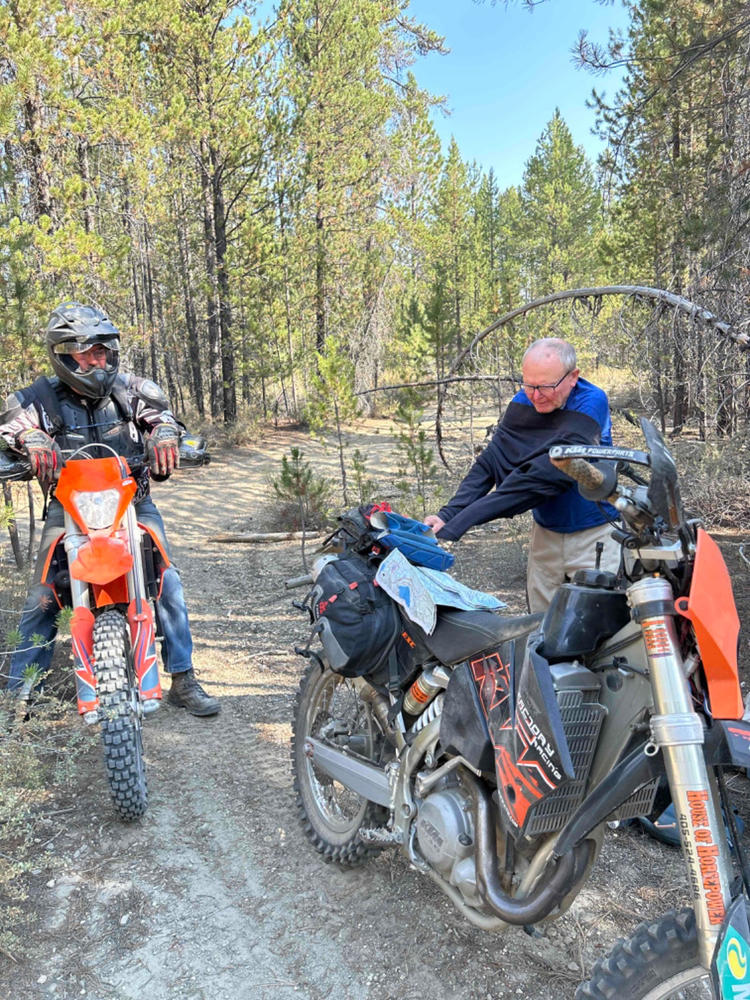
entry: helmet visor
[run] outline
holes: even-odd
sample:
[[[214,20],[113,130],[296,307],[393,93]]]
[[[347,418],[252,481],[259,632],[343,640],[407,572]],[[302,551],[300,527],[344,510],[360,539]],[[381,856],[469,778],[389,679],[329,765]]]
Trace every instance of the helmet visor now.
[[[109,374],[117,372],[119,367],[119,342],[114,338],[115,347],[100,343],[89,345],[77,345],[77,350],[56,351],[55,353],[60,354],[62,364],[71,372],[76,375],[85,375],[94,370],[99,370]],[[70,344],[60,345],[69,348]]]
[[[66,355],[83,353],[94,347],[102,346],[106,349],[108,353],[113,352],[119,355],[120,344],[118,336],[113,336],[94,338],[90,338],[82,336],[78,339],[71,339],[52,345],[51,349],[55,354]]]

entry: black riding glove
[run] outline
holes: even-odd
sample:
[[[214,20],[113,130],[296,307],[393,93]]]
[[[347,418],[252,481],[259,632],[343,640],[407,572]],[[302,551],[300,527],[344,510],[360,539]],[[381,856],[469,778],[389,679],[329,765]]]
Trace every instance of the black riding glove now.
[[[56,479],[56,474],[62,466],[62,454],[59,447],[48,434],[39,428],[31,428],[18,434],[16,438],[16,445],[29,461],[33,473],[43,486],[48,486]]]
[[[163,423],[157,425],[152,431],[146,441],[149,468],[153,476],[165,480],[179,465],[179,440],[177,428],[170,424]]]

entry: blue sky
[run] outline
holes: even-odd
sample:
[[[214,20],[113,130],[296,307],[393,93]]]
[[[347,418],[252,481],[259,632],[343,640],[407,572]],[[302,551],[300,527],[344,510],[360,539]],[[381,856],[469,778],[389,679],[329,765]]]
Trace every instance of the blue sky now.
[[[593,86],[612,97],[621,82],[617,74],[596,77],[573,66],[571,50],[582,27],[593,41],[607,42],[609,26],[625,28],[628,20],[619,0],[612,6],[603,6],[592,0],[550,0],[529,11],[520,7],[520,0],[508,8],[499,0],[493,7],[489,0],[411,0],[408,14],[445,36],[445,44],[452,51],[444,57],[433,53],[418,60],[413,70],[421,86],[433,93],[448,96],[449,118],[437,111],[433,117],[445,149],[453,134],[466,161],[476,160],[485,171],[493,167],[501,189],[521,182],[525,162],[533,154],[538,138],[558,106],[576,141],[594,161],[602,145],[591,133],[595,113],[585,107]]]

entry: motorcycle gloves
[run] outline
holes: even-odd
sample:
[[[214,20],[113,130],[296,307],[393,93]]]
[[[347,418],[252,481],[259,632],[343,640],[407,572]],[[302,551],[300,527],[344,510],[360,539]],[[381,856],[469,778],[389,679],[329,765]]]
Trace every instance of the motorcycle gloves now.
[[[179,467],[179,440],[177,428],[171,424],[163,423],[157,425],[151,432],[146,441],[149,468],[153,477],[159,480],[167,479],[175,469]]]
[[[33,473],[38,479],[42,485],[50,485],[56,477],[56,473],[61,469],[63,461],[60,448],[46,432],[39,428],[32,428],[17,434],[16,443],[19,449],[29,461]]]

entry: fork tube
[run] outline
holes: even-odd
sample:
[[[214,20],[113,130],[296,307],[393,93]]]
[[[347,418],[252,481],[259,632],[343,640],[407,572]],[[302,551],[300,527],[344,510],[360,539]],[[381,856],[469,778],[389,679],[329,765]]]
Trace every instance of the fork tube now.
[[[145,583],[143,571],[142,546],[141,535],[134,506],[132,504],[127,508],[126,517],[126,524],[130,549],[133,557],[133,565],[128,574],[129,597],[136,600],[136,611],[139,616],[142,612],[142,604],[145,594]]]
[[[731,870],[713,773],[708,770],[703,749],[704,733],[702,718],[694,710],[679,645],[674,619],[674,598],[671,586],[664,578],[652,577],[643,579],[630,586],[627,592],[633,616],[641,625],[647,655],[656,714],[650,719],[653,753],[660,749],[663,754],[688,873],[696,920],[701,964],[708,969],[726,908],[730,901]]]
[[[65,527],[64,544],[68,567],[72,565],[76,558],[78,549],[88,541],[88,535],[82,534],[74,519],[68,512],[64,510],[64,523]],[[89,584],[75,578],[69,573],[71,595],[73,608],[80,607],[90,608],[91,602]]]

